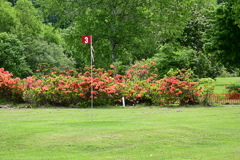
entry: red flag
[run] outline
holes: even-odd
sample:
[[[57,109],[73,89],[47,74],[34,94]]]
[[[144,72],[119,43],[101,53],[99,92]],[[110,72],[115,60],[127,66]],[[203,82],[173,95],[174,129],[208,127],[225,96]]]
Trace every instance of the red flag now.
[[[91,44],[92,43],[92,39],[91,36],[82,36],[82,44]]]

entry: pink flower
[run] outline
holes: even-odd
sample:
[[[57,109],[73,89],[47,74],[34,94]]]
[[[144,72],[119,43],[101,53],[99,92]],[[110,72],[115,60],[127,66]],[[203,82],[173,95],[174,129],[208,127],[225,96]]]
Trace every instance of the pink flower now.
[[[155,62],[151,61],[151,64],[153,65],[157,64]]]
[[[200,95],[199,94],[198,92],[196,92],[192,94],[196,95]]]
[[[161,87],[162,91],[163,90],[167,88],[164,86]]]
[[[91,94],[96,95],[97,93],[97,91],[91,91]]]
[[[176,96],[178,96],[178,95],[183,93],[184,92],[180,91],[176,93]]]
[[[110,68],[114,69],[112,68],[115,68],[115,66],[111,64],[110,67]]]
[[[140,94],[139,93],[136,97],[137,97],[139,98],[143,96]]]

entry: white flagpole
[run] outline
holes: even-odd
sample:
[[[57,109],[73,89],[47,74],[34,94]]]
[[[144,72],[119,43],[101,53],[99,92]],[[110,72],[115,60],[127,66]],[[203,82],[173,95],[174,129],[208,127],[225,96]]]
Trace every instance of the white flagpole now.
[[[91,56],[90,54],[91,62],[91,103],[92,115],[91,118],[93,122],[93,99],[94,99],[93,95],[94,97],[93,92],[93,57],[92,42],[92,36],[90,36],[90,52]]]

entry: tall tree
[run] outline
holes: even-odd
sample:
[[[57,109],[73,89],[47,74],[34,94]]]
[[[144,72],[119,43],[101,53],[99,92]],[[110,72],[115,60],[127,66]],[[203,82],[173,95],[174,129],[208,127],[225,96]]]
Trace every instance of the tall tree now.
[[[203,45],[204,43],[202,38],[206,29],[209,27],[209,24],[207,20],[208,18],[207,14],[209,10],[211,10],[215,5],[216,7],[216,2],[210,1],[205,1],[207,2],[202,1],[197,5],[193,5],[191,9],[192,17],[189,21],[187,25],[185,27],[182,34],[178,38],[178,40],[182,46],[187,47],[189,47],[197,51],[199,51],[203,52]]]
[[[240,1],[238,0],[229,0],[229,2],[232,8],[234,13],[235,23],[238,24],[238,25],[240,29]]]
[[[218,6],[212,14],[212,19],[210,19],[211,25],[211,27],[206,31],[205,44],[205,48],[206,52],[211,53],[228,68],[230,69],[235,67],[240,68],[240,62],[239,64],[240,54],[239,55],[240,47],[240,29],[236,23],[235,22],[235,14],[232,10],[231,4],[226,2],[227,3],[222,3],[218,5]]]
[[[2,67],[11,72],[16,76],[23,77],[27,76],[32,73],[28,64],[27,64],[25,55],[24,50],[24,46],[22,42],[14,35],[9,33],[0,33],[0,68],[2,68]]]
[[[16,5],[14,4],[18,1],[16,0],[6,0],[9,2],[13,4],[11,5]]]
[[[156,53],[156,49],[159,44],[157,43],[166,39],[170,35],[179,34],[180,32],[186,24],[189,14],[188,7],[191,6],[191,0],[184,1],[174,0],[155,1],[147,0],[127,0],[129,1],[121,0],[94,0],[96,1],[88,0],[77,1],[55,0],[43,0],[41,6],[50,14],[55,13],[55,15],[61,17],[61,21],[72,24],[65,32],[65,38],[72,50],[75,50],[75,58],[84,63],[86,63],[88,59],[87,53],[87,46],[81,46],[81,35],[92,35],[93,37],[94,47],[96,51],[96,60],[95,64],[102,67],[105,67],[112,63],[120,61],[124,64],[128,64],[138,59],[151,57]]]
[[[23,39],[27,37],[30,38],[30,37],[33,38],[40,34],[42,31],[42,25],[43,20],[41,16],[37,10],[33,5],[31,1],[25,0],[18,0],[14,8],[16,12],[16,16],[17,16],[21,24],[16,27],[15,35],[16,33],[20,39]]]
[[[11,32],[18,24],[18,19],[17,19],[15,10],[11,7],[11,3],[8,2],[4,0],[0,0],[0,32]]]

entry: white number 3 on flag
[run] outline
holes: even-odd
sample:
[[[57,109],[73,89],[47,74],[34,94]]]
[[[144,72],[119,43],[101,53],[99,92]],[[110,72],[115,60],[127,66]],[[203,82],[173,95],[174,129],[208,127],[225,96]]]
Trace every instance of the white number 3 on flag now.
[[[82,44],[91,44],[91,36],[82,36]]]

